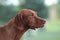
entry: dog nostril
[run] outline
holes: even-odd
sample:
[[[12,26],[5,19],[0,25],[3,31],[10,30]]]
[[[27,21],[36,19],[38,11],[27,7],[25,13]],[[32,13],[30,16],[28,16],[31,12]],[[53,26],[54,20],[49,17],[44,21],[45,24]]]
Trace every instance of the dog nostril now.
[[[43,19],[44,24],[46,21],[46,19]]]

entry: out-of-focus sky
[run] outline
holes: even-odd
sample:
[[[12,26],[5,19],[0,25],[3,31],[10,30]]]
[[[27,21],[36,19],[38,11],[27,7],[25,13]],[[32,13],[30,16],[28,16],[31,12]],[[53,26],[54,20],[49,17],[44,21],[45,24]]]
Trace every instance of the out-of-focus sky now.
[[[50,5],[58,3],[58,0],[45,0],[45,4],[48,6],[50,6]],[[19,0],[8,0],[7,3],[10,4],[17,5],[15,6],[19,5]]]
[[[19,3],[19,1],[17,0],[8,0],[7,3],[8,5],[12,4],[17,6]]]
[[[45,4],[49,6],[50,5],[57,4],[58,2],[58,0],[45,0]]]

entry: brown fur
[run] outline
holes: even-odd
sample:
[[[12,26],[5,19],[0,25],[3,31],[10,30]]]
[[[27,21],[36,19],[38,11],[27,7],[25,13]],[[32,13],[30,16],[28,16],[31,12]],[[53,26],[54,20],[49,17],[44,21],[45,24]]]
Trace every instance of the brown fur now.
[[[45,22],[45,20],[41,19],[43,18],[38,17],[36,12],[32,10],[28,9],[23,9],[16,15],[18,16],[16,16],[5,25],[4,26],[0,28],[0,40],[17,40],[21,39],[22,35],[29,29],[31,29],[40,28],[44,26]]]

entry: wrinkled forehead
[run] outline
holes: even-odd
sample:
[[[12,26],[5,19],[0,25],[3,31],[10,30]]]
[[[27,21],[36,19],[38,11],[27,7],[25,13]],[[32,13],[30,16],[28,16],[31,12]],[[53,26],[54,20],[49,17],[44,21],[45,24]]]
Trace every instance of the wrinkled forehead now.
[[[37,15],[37,12],[34,11],[29,9],[22,9],[21,12],[26,15]]]

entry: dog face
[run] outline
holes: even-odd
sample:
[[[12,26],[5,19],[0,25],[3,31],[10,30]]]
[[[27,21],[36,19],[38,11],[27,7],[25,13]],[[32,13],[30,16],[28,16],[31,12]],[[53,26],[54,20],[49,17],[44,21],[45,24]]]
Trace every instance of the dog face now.
[[[45,22],[45,20],[37,16],[37,13],[35,11],[28,9],[24,9],[20,11],[18,15],[22,20],[21,21],[24,25],[28,25],[25,27],[29,27],[29,29],[42,28],[44,26]],[[19,19],[19,18],[18,17],[18,19]]]

